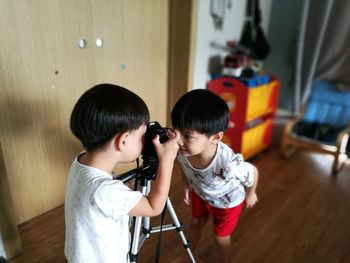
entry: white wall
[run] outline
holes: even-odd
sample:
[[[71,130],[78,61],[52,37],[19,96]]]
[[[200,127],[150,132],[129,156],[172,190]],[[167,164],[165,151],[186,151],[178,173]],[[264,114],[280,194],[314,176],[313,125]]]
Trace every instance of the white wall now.
[[[295,71],[295,59],[297,52],[296,48],[299,32],[303,2],[303,0],[284,0],[282,1],[273,1],[269,18],[269,27],[268,38],[271,43],[271,51],[264,63],[265,67],[269,70],[269,72],[279,78],[281,82],[281,87],[279,99],[279,108],[292,112],[294,107],[294,86],[293,82]]]
[[[227,40],[233,40],[237,41],[239,40],[244,23],[246,4],[246,0],[198,0],[194,2],[197,4],[197,24],[195,40],[195,48],[193,76],[193,82],[192,89],[205,88],[207,82],[210,78],[208,70],[208,64],[210,57],[217,56],[223,59],[227,54],[227,52],[211,46],[210,43],[213,42],[225,46]],[[222,29],[216,29],[213,22],[213,19],[210,14],[210,8],[211,2],[223,2],[225,6],[224,16]],[[262,11],[262,26],[266,34],[269,22],[271,3],[274,0],[260,0],[260,7]]]

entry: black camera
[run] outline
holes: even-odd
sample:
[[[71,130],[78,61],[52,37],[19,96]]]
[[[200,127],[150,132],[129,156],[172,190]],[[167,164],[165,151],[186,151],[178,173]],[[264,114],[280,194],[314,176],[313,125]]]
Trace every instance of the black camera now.
[[[155,159],[158,160],[158,157],[154,146],[152,140],[156,137],[154,136],[159,135],[159,139],[162,144],[166,142],[169,138],[167,134],[167,129],[162,127],[158,122],[154,121],[155,122],[151,122],[147,125],[147,129],[145,135],[145,142],[144,147],[141,154],[144,161]]]
[[[147,126],[145,137],[145,143],[143,149],[141,153],[143,161],[143,166],[129,171],[117,177],[116,179],[120,180],[124,183],[136,178],[140,175],[142,180],[141,185],[145,184],[145,179],[150,180],[155,180],[156,176],[156,173],[158,165],[158,157],[154,146],[152,141],[156,135],[159,135],[160,144],[166,142],[169,138],[167,134],[167,129],[160,126],[159,122],[150,122]]]

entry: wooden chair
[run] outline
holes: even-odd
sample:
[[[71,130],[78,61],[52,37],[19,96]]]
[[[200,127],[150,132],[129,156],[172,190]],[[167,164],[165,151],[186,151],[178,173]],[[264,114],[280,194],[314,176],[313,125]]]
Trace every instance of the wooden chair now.
[[[347,147],[349,142],[350,126],[350,91],[341,90],[337,84],[326,81],[315,81],[313,84],[310,99],[302,115],[288,122],[285,126],[282,134],[281,143],[281,153],[285,158],[290,156],[297,148],[302,149],[309,150],[320,153],[330,154],[334,156],[334,161],[332,167],[332,173],[335,174],[340,170],[348,158]]]

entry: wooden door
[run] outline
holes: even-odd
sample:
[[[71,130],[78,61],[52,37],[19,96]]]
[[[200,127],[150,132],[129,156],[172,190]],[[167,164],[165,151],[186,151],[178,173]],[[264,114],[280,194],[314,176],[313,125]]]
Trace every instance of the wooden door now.
[[[88,1],[82,0],[39,0],[35,1],[5,0],[0,2],[0,30],[2,35],[0,45],[0,134],[11,194],[13,198],[14,208],[19,224],[64,203],[66,177],[70,164],[74,157],[81,149],[79,142],[74,138],[69,129],[69,118],[73,105],[83,92],[96,83],[109,82],[124,86],[140,95],[149,106],[152,118],[164,123],[166,119],[167,81],[167,58],[168,2],[161,0],[149,0],[145,1],[129,0]],[[86,40],[86,48],[78,48],[78,40]],[[97,47],[95,43],[96,38],[100,38],[104,41],[102,47]]]
[[[152,0],[142,1],[136,0],[112,1],[101,1],[95,0],[92,8],[94,20],[93,34],[95,39],[100,37],[104,44],[103,48],[94,48],[97,76],[97,82],[104,82],[109,81],[126,87],[132,90],[143,98],[149,107],[152,120],[157,120],[165,126],[166,118],[167,94],[168,47],[168,1],[160,0]]]

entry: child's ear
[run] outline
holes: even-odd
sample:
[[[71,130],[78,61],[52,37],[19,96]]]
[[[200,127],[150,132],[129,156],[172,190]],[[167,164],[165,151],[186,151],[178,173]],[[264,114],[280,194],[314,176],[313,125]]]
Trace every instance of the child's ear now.
[[[128,132],[125,132],[121,133],[116,136],[115,135],[114,143],[117,150],[122,151],[124,150],[127,143],[128,136],[129,136]]]
[[[222,140],[223,136],[223,132],[221,131],[217,133],[212,136],[214,142],[216,143]]]

